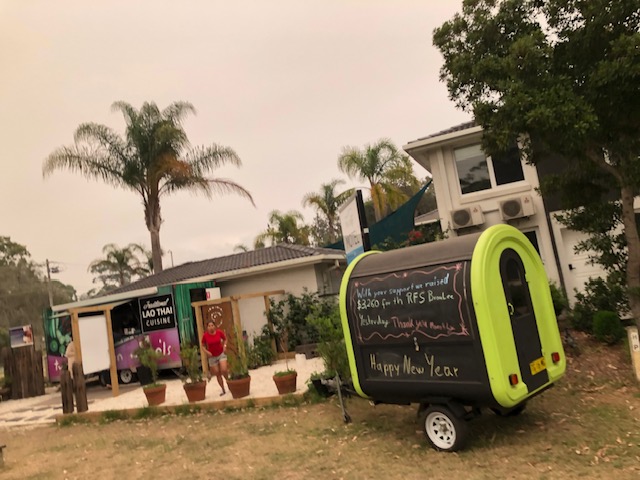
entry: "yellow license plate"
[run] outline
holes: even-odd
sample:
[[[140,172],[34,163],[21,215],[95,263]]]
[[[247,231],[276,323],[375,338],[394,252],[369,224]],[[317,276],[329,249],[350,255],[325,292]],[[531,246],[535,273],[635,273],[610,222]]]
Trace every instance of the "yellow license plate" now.
[[[531,374],[534,375],[546,369],[546,363],[544,357],[541,357],[537,359],[530,363],[530,366]]]

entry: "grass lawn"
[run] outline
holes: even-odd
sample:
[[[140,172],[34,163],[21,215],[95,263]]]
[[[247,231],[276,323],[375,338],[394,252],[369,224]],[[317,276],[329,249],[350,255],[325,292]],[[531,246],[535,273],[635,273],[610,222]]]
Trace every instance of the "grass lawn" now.
[[[453,454],[438,453],[429,447],[417,422],[414,407],[381,405],[373,407],[366,400],[351,398],[347,404],[353,423],[345,426],[335,397],[323,402],[268,408],[251,408],[239,411],[193,412],[185,408],[181,415],[155,416],[153,410],[143,411],[138,419],[122,420],[116,412],[105,412],[100,422],[0,431],[0,443],[6,443],[5,466],[0,471],[1,479],[132,478],[191,479],[195,478],[250,479],[394,479],[536,479],[590,478],[623,480],[640,478],[640,389],[632,374],[625,347],[611,348],[597,345],[585,337],[578,338],[582,354],[571,357],[567,376],[553,388],[530,401],[524,414],[513,418],[502,418],[487,412],[470,423],[470,440],[465,451]]]

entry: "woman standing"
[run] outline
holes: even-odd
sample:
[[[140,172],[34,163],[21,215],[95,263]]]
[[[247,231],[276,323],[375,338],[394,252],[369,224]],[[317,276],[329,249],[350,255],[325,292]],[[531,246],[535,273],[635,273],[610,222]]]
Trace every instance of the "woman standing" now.
[[[221,396],[226,394],[223,377],[227,379],[227,358],[225,353],[227,340],[224,330],[218,329],[214,321],[210,320],[207,324],[207,330],[204,334],[201,342],[203,349],[207,356],[210,374],[215,375],[222,390]]]

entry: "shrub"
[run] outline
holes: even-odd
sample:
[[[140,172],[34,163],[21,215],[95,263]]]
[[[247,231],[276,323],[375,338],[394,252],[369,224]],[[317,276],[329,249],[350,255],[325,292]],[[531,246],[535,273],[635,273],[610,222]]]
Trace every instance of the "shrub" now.
[[[309,323],[315,327],[318,332],[319,338],[317,349],[324,362],[325,370],[324,374],[328,377],[333,376],[338,373],[343,380],[350,379],[351,377],[345,342],[338,304],[333,304],[330,310],[318,308],[308,318]]]
[[[318,342],[318,333],[316,329],[307,322],[307,318],[314,312],[319,309],[324,312],[328,312],[331,308],[331,302],[320,299],[317,293],[309,293],[306,289],[299,297],[290,293],[283,299],[277,302],[270,298],[270,310],[266,313],[269,320],[277,332],[279,325],[286,323],[288,327],[288,345],[290,349],[295,349],[296,346]],[[281,342],[276,337],[276,341],[279,347]]]
[[[272,337],[267,326],[265,324],[260,335],[255,335],[250,343],[249,342],[247,352],[249,369],[255,369],[267,365],[271,365],[275,358],[275,353],[272,344]]]
[[[593,331],[594,335],[598,340],[610,345],[616,344],[625,337],[626,332],[617,313],[610,311],[599,311],[594,315],[593,322]]]
[[[568,310],[569,306],[567,298],[563,290],[558,287],[554,282],[550,282],[549,286],[553,303],[555,313],[556,317],[560,315],[564,310]]]
[[[622,287],[615,283],[601,278],[590,278],[585,285],[585,291],[576,294],[576,302],[573,309],[572,320],[572,324],[575,329],[588,333],[593,333],[593,320],[595,313],[599,311],[622,312],[628,310],[625,293]]]

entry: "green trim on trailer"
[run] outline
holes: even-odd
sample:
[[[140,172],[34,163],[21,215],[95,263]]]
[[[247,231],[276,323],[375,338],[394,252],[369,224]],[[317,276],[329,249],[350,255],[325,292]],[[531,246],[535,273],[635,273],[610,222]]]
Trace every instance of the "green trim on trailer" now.
[[[520,231],[508,225],[495,225],[484,231],[478,240],[472,255],[470,278],[471,294],[492,394],[499,404],[507,408],[515,406],[560,378],[565,372],[566,362],[554,311],[546,272],[538,254],[529,241]],[[509,382],[509,375],[515,373],[522,379],[509,313],[500,270],[500,257],[506,249],[512,249],[519,255],[524,265],[537,327],[550,381],[531,393],[522,381],[513,387]],[[561,361],[555,365],[551,358],[552,351],[561,353]]]
[[[347,290],[348,285],[351,274],[357,263],[363,258],[369,255],[380,253],[379,251],[369,251],[361,254],[352,261],[348,266],[343,276],[340,289],[339,301],[341,320],[350,369],[352,377],[353,384],[356,391],[359,395],[365,398],[370,398],[362,390],[359,379],[355,358],[355,354],[348,322],[347,312],[346,308]]]

